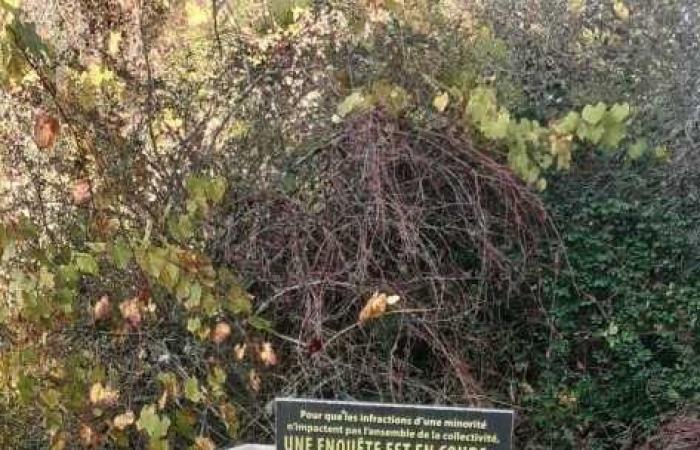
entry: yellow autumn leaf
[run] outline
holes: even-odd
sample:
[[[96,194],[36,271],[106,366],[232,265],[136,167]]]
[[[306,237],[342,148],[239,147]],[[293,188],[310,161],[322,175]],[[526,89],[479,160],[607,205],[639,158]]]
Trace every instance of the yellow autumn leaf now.
[[[449,96],[447,92],[445,92],[440,95],[436,96],[433,100],[433,105],[438,112],[443,112],[446,108],[449,102]]]
[[[629,9],[622,0],[615,0],[613,7],[615,14],[619,19],[625,21],[629,19],[629,15],[630,13]]]
[[[108,38],[108,52],[111,56],[115,56],[118,54],[120,46],[122,40],[122,36],[120,32],[115,31],[111,31]]]
[[[572,14],[576,15],[580,15],[583,11],[585,8],[585,0],[569,0],[568,3],[568,11]]]
[[[396,295],[388,295],[384,293],[375,292],[368,300],[359,315],[359,323],[362,324],[369,320],[379,318],[386,312],[387,306],[397,303],[400,299],[400,297]]]
[[[108,406],[113,406],[117,403],[119,394],[118,391],[111,389],[100,382],[97,382],[92,385],[90,389],[89,396],[90,401],[93,405]]]
[[[113,420],[113,424],[115,428],[119,430],[123,430],[135,422],[135,415],[132,410],[127,410],[125,413],[115,416]]]
[[[185,6],[185,15],[187,20],[187,24],[191,27],[196,27],[201,25],[207,22],[209,18],[209,14],[205,9],[198,5],[196,1],[189,1]]]
[[[237,361],[241,361],[245,357],[246,349],[246,344],[244,343],[240,343],[235,345],[234,350],[234,356]]]
[[[115,74],[109,69],[103,66],[96,64],[90,64],[85,72],[81,73],[81,79],[90,85],[94,87],[99,87],[106,83],[110,82],[115,80]]]

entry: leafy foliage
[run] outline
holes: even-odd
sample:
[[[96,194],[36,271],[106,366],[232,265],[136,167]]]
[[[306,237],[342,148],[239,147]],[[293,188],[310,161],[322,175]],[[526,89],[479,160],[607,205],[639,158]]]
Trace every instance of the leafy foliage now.
[[[700,362],[697,345],[700,292],[694,244],[689,240],[696,217],[687,214],[689,204],[683,199],[659,198],[656,194],[661,187],[649,171],[615,171],[605,181],[583,176],[548,192],[549,204],[561,226],[570,266],[565,273],[548,275],[542,282],[545,296],[551,298],[550,314],[558,337],[553,341],[548,334],[540,336],[547,358],[533,359],[532,369],[539,374],[526,401],[530,415],[530,423],[523,435],[526,440],[549,442],[557,448],[626,448],[643,441],[645,435],[653,433],[665,416],[695,405],[700,401]]]
[[[639,216],[634,202],[585,196],[568,211],[565,200],[551,201],[555,213],[577,217],[563,230],[575,276],[558,279],[540,259],[540,247],[555,235],[550,218],[534,189],[563,183],[558,173],[595,158],[635,165],[669,157],[668,147],[633,121],[647,102],[595,90],[557,107],[533,99],[552,90],[533,86],[506,67],[519,60],[501,25],[478,7],[464,9],[462,2],[157,1],[59,2],[39,20],[34,0],[0,0],[0,160],[0,407],[9,418],[0,422],[2,448],[211,448],[244,439],[266,439],[271,429],[267,403],[281,388],[316,396],[355,396],[413,402],[522,401],[531,408],[528,425],[539,441],[575,446],[588,442],[601,446],[627,442],[622,428],[630,424],[651,430],[660,415],[681,406],[697,387],[695,360],[696,306],[682,215],[659,214],[654,203]],[[552,348],[544,331],[526,362],[513,353],[522,342],[510,339],[531,325],[524,317],[542,318],[539,300],[556,297],[548,312],[563,340]],[[581,48],[620,48],[616,30],[579,28]],[[615,23],[629,23],[637,14],[625,2],[610,7]],[[515,392],[510,366],[532,368],[521,391]],[[578,370],[575,350],[594,341],[593,360]],[[641,400],[631,412],[623,404],[640,399],[640,385],[654,404]],[[540,281],[542,298],[528,292],[533,276]],[[492,355],[493,344],[506,341],[514,347]],[[571,6],[568,14],[588,14],[584,4]],[[607,389],[615,395],[594,397],[594,389]],[[623,250],[631,257],[620,265]]]

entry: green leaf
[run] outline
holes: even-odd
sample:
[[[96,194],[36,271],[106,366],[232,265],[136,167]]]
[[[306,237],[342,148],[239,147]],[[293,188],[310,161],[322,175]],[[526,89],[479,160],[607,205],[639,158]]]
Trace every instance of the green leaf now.
[[[588,105],[583,109],[582,113],[582,117],[588,124],[595,125],[601,121],[607,109],[605,103],[599,102],[596,106]]]
[[[164,438],[167,434],[170,424],[170,419],[166,416],[161,417],[157,414],[155,405],[145,405],[140,412],[140,416],[136,424],[139,430],[145,430],[150,438],[156,440]]]
[[[631,160],[636,160],[642,157],[647,150],[648,149],[648,145],[645,139],[639,139],[629,147],[627,153],[627,157]]]
[[[217,315],[220,311],[220,301],[218,301],[216,297],[209,292],[208,292],[203,295],[200,303],[203,310],[207,317],[211,317]]]
[[[50,51],[48,46],[43,41],[36,31],[36,25],[33,23],[22,23],[16,16],[14,21],[10,26],[16,35],[19,41],[18,44],[26,51],[38,58],[48,58]]]
[[[495,91],[492,89],[481,87],[479,87],[471,91],[468,103],[467,102],[466,112],[476,124],[480,124],[489,118],[495,117],[497,112],[497,103]]]
[[[252,304],[250,296],[240,285],[235,284],[228,290],[226,301],[224,307],[233,314],[240,315],[249,315],[252,311]]]
[[[183,277],[179,281],[175,290],[175,295],[178,300],[183,301],[190,297],[190,287],[191,285],[189,280]]]
[[[214,204],[221,202],[225,193],[227,185],[226,180],[222,177],[215,177],[207,184],[207,191],[208,197]]]
[[[160,277],[161,282],[170,289],[173,289],[177,285],[179,278],[180,270],[178,266],[172,262],[168,261],[165,265]]]
[[[111,257],[114,264],[121,270],[125,270],[129,263],[132,257],[132,253],[130,248],[126,242],[122,239],[118,238],[113,245],[111,251]]]
[[[491,139],[504,139],[507,135],[511,123],[509,111],[502,109],[494,120],[486,120],[482,123],[481,130],[485,136]]]
[[[97,275],[99,271],[99,268],[97,262],[93,256],[89,254],[85,253],[75,253],[75,265],[78,270],[79,271],[86,274]]]
[[[41,266],[39,273],[39,277],[38,282],[40,288],[48,290],[52,290],[55,286],[55,275],[51,272],[44,266]]]
[[[200,305],[200,301],[202,297],[202,288],[200,284],[194,281],[189,287],[189,296],[187,304],[196,307]]]
[[[248,322],[252,327],[261,331],[272,331],[272,325],[270,321],[259,316],[252,316],[248,318]]]
[[[628,103],[622,103],[618,104],[614,104],[610,109],[609,113],[612,118],[617,122],[621,123],[625,121],[629,117],[630,111],[630,107]]]
[[[155,278],[159,278],[167,263],[167,259],[165,257],[165,250],[160,248],[153,248],[146,254],[146,265],[144,268],[151,276]]]
[[[193,235],[194,229],[191,217],[186,214],[181,214],[177,219],[173,219],[168,222],[169,231],[176,239],[181,240],[185,240],[190,239]]]
[[[354,92],[346,97],[337,107],[337,115],[342,118],[343,118],[355,110],[365,106],[365,99],[363,95],[359,92]]]
[[[601,126],[594,126],[587,123],[581,123],[578,128],[577,135],[580,139],[588,141],[594,144],[598,144],[603,136],[605,128]]]
[[[214,367],[213,371],[208,374],[207,378],[207,382],[211,388],[215,391],[220,390],[226,380],[226,372],[218,365]]]
[[[87,242],[87,247],[94,253],[105,253],[107,250],[107,244],[102,242],[89,242],[88,244]]]
[[[568,113],[565,117],[556,123],[554,127],[555,131],[561,134],[571,134],[575,132],[578,126],[580,118],[577,112],[572,111]]]
[[[0,0],[0,8],[10,13],[17,13],[20,5],[20,0]]]
[[[193,377],[188,377],[184,384],[184,393],[186,398],[194,403],[198,403],[203,400],[203,395],[199,388],[199,384],[197,379]]]
[[[291,171],[286,171],[282,178],[282,187],[285,193],[289,194],[294,192],[297,188],[297,177],[295,173]]]
[[[187,324],[187,329],[190,333],[195,334],[197,334],[200,330],[202,325],[201,323],[201,319],[198,317],[192,317],[194,318],[189,318]]]
[[[49,390],[42,391],[40,395],[41,400],[43,401],[46,406],[53,409],[59,406],[61,395],[57,390],[53,389],[47,389]]]
[[[667,161],[669,160],[671,156],[671,152],[670,151],[666,145],[660,145],[656,147],[655,147],[653,151],[654,157],[662,161]]]
[[[17,388],[19,395],[20,400],[23,404],[27,404],[35,399],[34,395],[35,383],[34,379],[26,375],[20,375],[17,384]]]
[[[625,137],[626,131],[624,124],[618,123],[614,123],[607,126],[600,140],[601,145],[610,150],[616,149],[620,143]]]

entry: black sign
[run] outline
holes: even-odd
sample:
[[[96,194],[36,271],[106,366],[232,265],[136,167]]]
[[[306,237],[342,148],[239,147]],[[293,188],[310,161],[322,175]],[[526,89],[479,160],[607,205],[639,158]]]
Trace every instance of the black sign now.
[[[512,435],[514,414],[512,410],[506,410],[372,403],[291,399],[276,399],[276,450],[510,450],[512,446]]]

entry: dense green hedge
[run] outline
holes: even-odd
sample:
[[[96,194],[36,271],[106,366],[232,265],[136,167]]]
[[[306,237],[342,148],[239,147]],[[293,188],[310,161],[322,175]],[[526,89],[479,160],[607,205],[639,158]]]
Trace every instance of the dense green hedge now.
[[[557,448],[626,448],[642,440],[657,427],[664,417],[700,403],[700,348],[697,343],[700,329],[700,270],[692,236],[698,213],[688,198],[663,196],[664,182],[648,168],[625,167],[600,176],[597,171],[557,185],[546,196],[567,250],[568,261],[559,273],[549,273],[542,281],[544,297],[552,301],[547,310],[554,330],[535,338],[542,339],[542,358],[532,358],[539,376],[527,401],[530,420],[527,427],[528,441]]]

